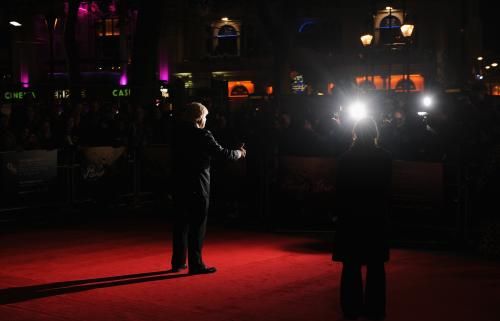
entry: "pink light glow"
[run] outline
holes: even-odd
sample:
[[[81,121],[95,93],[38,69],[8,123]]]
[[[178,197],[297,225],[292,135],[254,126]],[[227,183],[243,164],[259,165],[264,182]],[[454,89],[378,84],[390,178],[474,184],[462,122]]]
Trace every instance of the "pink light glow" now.
[[[78,10],[78,15],[80,16],[84,16],[88,14],[88,4],[86,3],[81,3]]]
[[[120,82],[119,80],[120,85],[125,86],[128,84],[128,78],[125,70],[124,70],[121,75],[120,78]]]
[[[23,63],[21,63],[20,68],[20,81],[22,85],[23,88],[28,88],[29,86],[29,74],[27,65]]]
[[[164,41],[159,44],[158,51],[158,66],[159,80],[168,82],[169,80],[169,73],[168,58],[168,54],[167,45]]]
[[[159,71],[159,80],[166,81],[168,82],[169,78],[169,69],[167,64],[166,63],[164,64],[160,64]]]
[[[117,13],[116,12],[116,5],[115,1],[113,1],[109,4],[108,8],[109,12],[113,14]]]

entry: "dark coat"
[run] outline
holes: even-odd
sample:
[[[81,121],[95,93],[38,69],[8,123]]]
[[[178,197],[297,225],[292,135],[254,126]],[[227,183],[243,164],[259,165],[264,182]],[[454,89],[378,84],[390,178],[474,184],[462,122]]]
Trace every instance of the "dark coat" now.
[[[216,157],[231,160],[237,160],[239,155],[238,151],[224,148],[216,141],[209,130],[197,128],[192,124],[185,122],[180,122],[175,125],[173,145],[173,163],[174,197],[181,198],[203,197],[207,202],[210,194],[210,164],[211,158]]]
[[[392,166],[391,155],[384,150],[375,146],[358,146],[354,145],[338,159],[336,183],[336,206],[338,218],[334,242],[333,261],[362,263],[386,261],[390,258],[387,237],[387,218],[390,205],[391,196]]]

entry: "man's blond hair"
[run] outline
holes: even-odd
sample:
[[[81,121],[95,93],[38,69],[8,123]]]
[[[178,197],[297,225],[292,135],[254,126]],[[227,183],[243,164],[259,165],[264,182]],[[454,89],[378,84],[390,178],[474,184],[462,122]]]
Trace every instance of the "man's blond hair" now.
[[[197,123],[201,122],[202,118],[208,114],[208,109],[202,104],[198,102],[192,102],[188,104],[187,104],[183,112],[182,117],[185,121],[193,123]]]

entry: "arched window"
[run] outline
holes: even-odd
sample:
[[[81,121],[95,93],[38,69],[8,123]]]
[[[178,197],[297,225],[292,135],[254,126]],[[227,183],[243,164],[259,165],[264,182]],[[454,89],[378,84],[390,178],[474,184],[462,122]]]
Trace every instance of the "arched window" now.
[[[237,30],[233,26],[229,25],[223,25],[218,31],[216,38],[216,44],[215,51],[216,55],[231,55],[233,56],[238,54],[238,35],[239,37]]]
[[[392,15],[388,15],[382,19],[379,26],[380,34],[380,40],[382,44],[392,44],[401,41],[401,31],[400,33],[401,22],[396,16]]]
[[[247,96],[249,95],[249,91],[248,90],[245,86],[241,85],[237,85],[233,87],[230,94],[232,96]]]
[[[297,42],[299,45],[308,48],[315,48],[319,47],[321,42],[324,42],[324,39],[322,39],[322,32],[321,27],[319,23],[315,21],[307,21],[302,23],[298,29]]]
[[[322,52],[330,52],[339,47],[340,43],[340,34],[341,36],[340,26],[334,21],[323,21],[310,19],[306,19],[298,25],[296,39],[296,44],[301,47],[312,49]]]
[[[415,91],[416,89],[416,87],[414,83],[411,79],[402,79],[397,82],[395,90],[398,91]]]

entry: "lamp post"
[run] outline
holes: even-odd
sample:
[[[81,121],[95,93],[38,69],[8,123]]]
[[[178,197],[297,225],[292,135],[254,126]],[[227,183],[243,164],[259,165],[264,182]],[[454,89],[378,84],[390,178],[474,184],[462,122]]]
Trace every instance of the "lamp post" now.
[[[368,33],[363,35],[360,38],[362,44],[365,49],[365,52],[368,52],[368,49],[371,44],[374,36]],[[367,83],[368,79],[368,74],[366,66],[366,57],[369,55],[365,54],[365,84]],[[373,72],[372,74],[372,82],[373,80]]]
[[[48,102],[49,106],[52,108],[54,104],[54,92],[55,88],[54,71],[55,70],[54,65],[54,33],[57,22],[57,18],[52,10],[45,14],[45,21],[48,29],[49,51],[49,69]]]
[[[406,65],[406,79],[404,83],[405,85],[405,91],[409,93],[411,81],[410,78],[410,52],[411,38],[414,28],[414,24],[411,23],[408,17],[405,17],[405,22],[400,28],[401,32],[403,36],[406,41],[407,58]]]
[[[48,29],[49,43],[49,76],[51,81],[53,81],[54,75],[54,31],[57,23],[57,19],[56,16],[51,13],[50,13],[46,15],[46,24]]]
[[[483,56],[479,56],[475,59],[474,68],[474,72],[473,76],[476,80],[477,79],[481,80],[483,76],[483,65],[482,67]]]
[[[393,10],[392,6],[387,6],[386,9],[388,13],[389,21],[389,27],[391,39],[391,43],[393,42],[392,25],[393,20],[392,17],[392,10]],[[388,72],[387,92],[388,96],[391,92],[391,81],[392,67],[392,63],[389,59]]]

